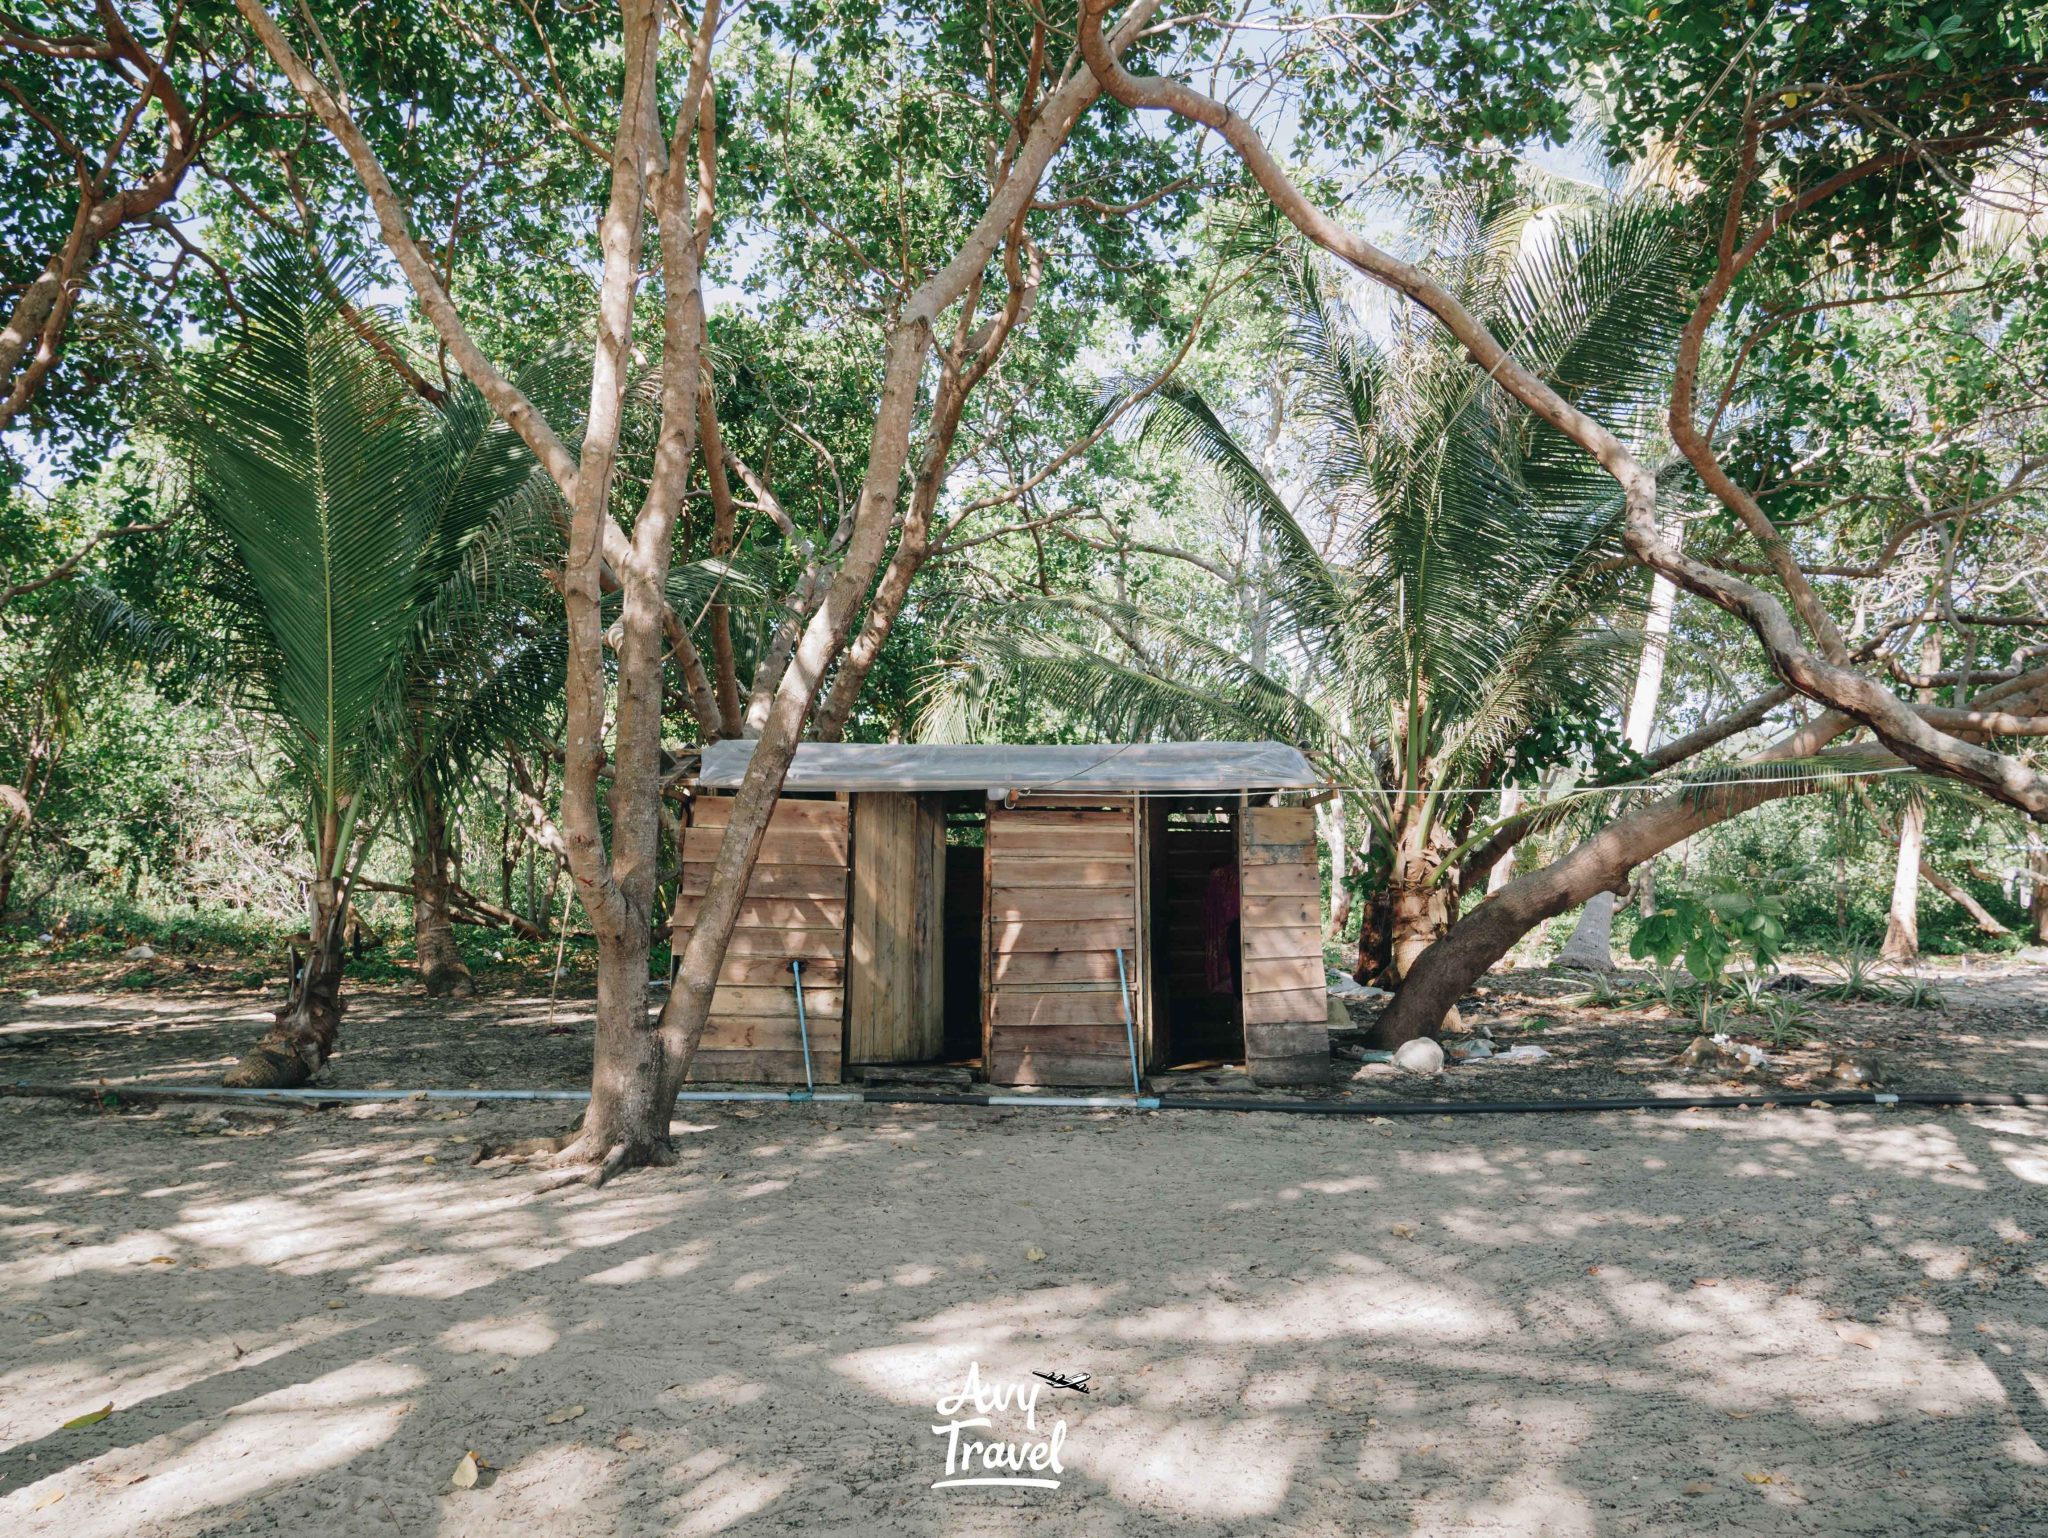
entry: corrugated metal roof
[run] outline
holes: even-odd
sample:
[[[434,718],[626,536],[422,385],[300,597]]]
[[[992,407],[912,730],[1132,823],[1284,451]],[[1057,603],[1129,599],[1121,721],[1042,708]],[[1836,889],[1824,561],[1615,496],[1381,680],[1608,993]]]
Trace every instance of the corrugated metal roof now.
[[[804,743],[798,746],[784,789],[792,791],[1005,791],[1200,792],[1313,788],[1322,783],[1298,749],[1276,742],[1222,742],[1073,745],[838,744]],[[756,744],[750,740],[725,740],[704,750],[699,784],[706,789],[734,789],[740,784]]]

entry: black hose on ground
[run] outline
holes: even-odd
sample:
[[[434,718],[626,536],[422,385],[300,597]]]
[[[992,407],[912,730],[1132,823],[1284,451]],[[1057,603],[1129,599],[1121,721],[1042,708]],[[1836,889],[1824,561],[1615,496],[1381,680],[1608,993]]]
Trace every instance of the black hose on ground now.
[[[1169,1094],[1146,1097],[1035,1095],[997,1090],[974,1092],[866,1088],[856,1091],[768,1093],[743,1090],[730,1098],[755,1104],[854,1103],[995,1108],[1189,1110],[1369,1117],[1392,1117],[1742,1109],[1766,1107],[1921,1107],[2048,1108],[2048,1092],[1943,1090],[1761,1091],[1755,1093],[1506,1101],[1464,1100],[1411,1101],[1267,1099]],[[335,1104],[347,1101],[399,1102],[411,1099],[463,1100],[490,1103],[530,1100],[576,1101],[588,1098],[580,1091],[346,1090],[239,1091],[199,1086],[43,1085],[19,1082],[0,1085],[0,1095],[79,1099],[94,1103],[125,1099],[140,1103],[178,1099],[250,1100],[270,1104]],[[725,1099],[715,1092],[694,1092],[695,1103]]]

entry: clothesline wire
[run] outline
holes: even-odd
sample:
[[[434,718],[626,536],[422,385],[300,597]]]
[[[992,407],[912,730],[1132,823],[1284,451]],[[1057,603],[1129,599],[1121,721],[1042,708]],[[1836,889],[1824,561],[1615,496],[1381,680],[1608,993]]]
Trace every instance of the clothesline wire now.
[[[1577,787],[1558,792],[1556,799],[1625,793],[1640,790],[1708,789],[1818,781],[1823,775],[1799,774],[1778,776],[1751,776],[1686,781],[1640,780],[1606,785]],[[1372,784],[1345,785],[1323,784],[1261,789],[1259,795],[1279,791],[1358,792],[1390,797],[1493,796],[1510,787],[1446,787],[1427,789],[1405,789]],[[1062,793],[1072,795],[1097,794],[1118,799],[1194,799],[1234,793],[1229,787],[1212,790],[1137,790],[1087,785]],[[1867,769],[1825,771],[1827,781],[1861,779],[1922,772],[1908,765]],[[1041,786],[1017,787],[1011,793],[1019,797],[1050,793],[1051,787],[1070,782],[1073,776]]]

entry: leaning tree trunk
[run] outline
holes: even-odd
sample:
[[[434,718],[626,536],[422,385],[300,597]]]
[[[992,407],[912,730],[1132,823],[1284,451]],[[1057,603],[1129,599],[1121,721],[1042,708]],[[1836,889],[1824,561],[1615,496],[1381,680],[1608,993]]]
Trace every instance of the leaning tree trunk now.
[[[1758,806],[1811,790],[1811,783],[1790,775],[1774,780],[1735,782],[1696,799],[1683,795],[1666,798],[1610,823],[1561,859],[1514,880],[1453,925],[1444,936],[1417,959],[1379,1026],[1383,1037],[1399,1041],[1434,1033],[1444,1024],[1468,989],[1535,926],[1584,903],[1597,892],[1623,892],[1633,868],[1703,829]],[[1814,752],[1846,727],[1841,718],[1831,715],[1803,729],[1772,755],[1784,759]]]
[[[334,873],[339,862],[339,819],[330,812],[323,822],[316,879],[309,889],[309,924],[303,956],[294,944],[287,950],[293,973],[287,1000],[277,1013],[275,1024],[222,1079],[225,1087],[244,1088],[295,1087],[307,1083],[333,1052],[337,1040],[341,1005],[339,993],[347,951],[342,938],[346,914],[341,881]]]
[[[452,855],[445,811],[438,797],[429,789],[413,835],[412,876],[416,968],[428,996],[474,997],[474,979],[455,943],[452,918],[453,879],[451,873]]]

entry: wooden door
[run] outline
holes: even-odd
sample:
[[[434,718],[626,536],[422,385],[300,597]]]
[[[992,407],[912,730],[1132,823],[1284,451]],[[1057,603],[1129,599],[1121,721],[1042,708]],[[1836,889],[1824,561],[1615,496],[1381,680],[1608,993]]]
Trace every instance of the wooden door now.
[[[1243,1009],[1247,1070],[1256,1081],[1270,1083],[1318,1082],[1328,1076],[1327,990],[1322,951],[1320,886],[1313,812],[1305,807],[1245,807],[1241,813],[1239,839]]]
[[[993,1083],[1027,1085],[1130,1086],[1131,1070],[1126,1030],[1126,991],[1119,981],[1117,950],[1122,949],[1131,1020],[1145,1022],[1139,949],[1140,847],[1137,798],[1077,799],[1023,797],[1014,808],[992,803],[987,818],[984,1065]],[[1138,1044],[1141,1059],[1148,1046],[1141,1033]]]
[[[902,1063],[932,1061],[942,1056],[944,1040],[944,918],[945,840],[943,802],[940,796],[896,793],[857,793],[853,799],[852,899],[847,999],[847,1055],[851,1063]]]
[[[800,962],[812,1074],[816,1082],[838,1082],[841,1076],[848,904],[849,807],[843,802],[783,800],[775,808],[721,970],[710,1017],[689,1073],[693,1081],[804,1083],[805,1070],[792,961]],[[672,922],[672,943],[678,955],[686,943],[709,884],[711,869],[730,814],[731,797],[698,797],[685,832],[679,896]]]

